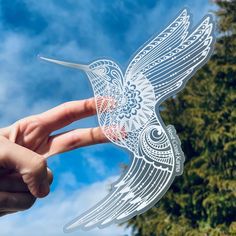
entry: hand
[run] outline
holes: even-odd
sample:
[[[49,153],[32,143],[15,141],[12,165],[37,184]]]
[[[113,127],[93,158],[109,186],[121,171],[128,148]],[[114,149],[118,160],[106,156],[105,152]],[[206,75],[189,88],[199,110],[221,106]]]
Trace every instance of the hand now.
[[[41,114],[31,116],[20,120],[8,127],[0,129],[0,215],[3,215],[21,210],[27,209],[31,207],[37,197],[45,197],[49,192],[49,186],[52,181],[52,173],[47,167],[46,159],[50,156],[84,146],[108,141],[99,127],[94,128],[78,129],[51,136],[52,132],[66,126],[79,119],[96,114],[95,102],[93,98],[87,100],[67,102]]]

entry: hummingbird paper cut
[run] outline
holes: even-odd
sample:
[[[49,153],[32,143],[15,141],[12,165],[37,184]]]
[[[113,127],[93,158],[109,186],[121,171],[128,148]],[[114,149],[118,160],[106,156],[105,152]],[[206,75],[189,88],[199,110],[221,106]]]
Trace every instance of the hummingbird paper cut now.
[[[127,171],[112,185],[112,189],[108,195],[96,205],[65,226],[64,230],[68,232],[78,228],[86,230],[96,227],[102,228],[114,223],[122,223],[136,215],[146,211],[157,203],[166,192],[176,176],[181,175],[183,171],[184,155],[181,149],[181,144],[174,127],[170,125],[166,126],[161,119],[159,112],[159,107],[162,102],[180,91],[195,72],[207,62],[213,50],[214,41],[214,22],[211,15],[206,15],[195,28],[190,29],[190,17],[186,8],[184,9],[169,26],[158,35],[145,44],[136,54],[129,64],[124,74],[116,63],[111,60],[104,59],[95,61],[88,65],[76,64],[40,57],[45,60],[84,71],[91,82],[95,98],[99,124],[107,138],[117,145],[124,148],[131,153],[132,161]]]

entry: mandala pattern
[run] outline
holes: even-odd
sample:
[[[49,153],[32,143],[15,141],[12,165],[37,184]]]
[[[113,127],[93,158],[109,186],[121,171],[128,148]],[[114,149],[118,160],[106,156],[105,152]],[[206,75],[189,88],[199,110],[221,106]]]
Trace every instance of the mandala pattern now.
[[[132,117],[133,116],[137,115],[138,110],[142,107],[141,106],[140,104],[142,100],[142,97],[140,96],[141,92],[138,90],[137,89],[135,84],[130,84],[130,81],[128,81],[126,86],[124,88],[124,97],[123,95],[124,104],[118,116],[119,119],[127,118],[128,119]]]

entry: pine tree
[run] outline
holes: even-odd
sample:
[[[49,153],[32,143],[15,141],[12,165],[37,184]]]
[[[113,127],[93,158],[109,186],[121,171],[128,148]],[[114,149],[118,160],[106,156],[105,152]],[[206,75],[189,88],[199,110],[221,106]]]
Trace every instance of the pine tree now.
[[[171,187],[166,194],[155,207],[143,214],[135,217],[128,222],[127,226],[133,228],[135,236],[177,236],[181,235],[192,236],[217,236],[236,235],[236,114],[236,1],[219,1],[214,1],[218,6],[218,10],[215,14],[218,21],[217,40],[214,53],[210,60],[188,83],[185,89],[175,97],[170,99],[164,103],[163,110],[161,114],[166,124],[173,124],[177,131],[182,142],[182,147],[186,158],[184,172],[182,176],[176,178]]]

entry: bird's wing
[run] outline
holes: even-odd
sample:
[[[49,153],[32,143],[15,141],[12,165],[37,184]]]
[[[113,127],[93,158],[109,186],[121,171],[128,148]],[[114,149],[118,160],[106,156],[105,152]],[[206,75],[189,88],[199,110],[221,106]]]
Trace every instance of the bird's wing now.
[[[119,125],[119,130],[125,129],[127,135],[115,142],[119,145],[123,146],[134,152],[137,150],[138,135],[141,131],[156,115],[157,108],[156,104],[173,95],[183,88],[184,83],[194,74],[197,69],[204,64],[209,57],[213,47],[213,22],[211,14],[207,16],[189,33],[190,18],[188,14],[187,10],[183,10],[179,16],[162,32],[143,47],[138,52],[131,61],[125,73],[123,87],[127,88],[125,109],[120,109],[119,113],[117,117]]]
[[[80,228],[84,230],[90,229],[96,227],[102,228],[112,223],[120,223],[138,214],[142,213],[154,205],[163,195],[167,190],[173,179],[172,170],[167,167],[155,166],[154,162],[149,162],[141,157],[134,157],[133,161],[129,169],[124,176],[120,178],[117,182],[113,184],[112,189],[108,196],[101,201],[95,206],[65,226],[64,231],[69,232],[77,228]]]
[[[146,84],[145,80],[148,80],[152,86],[155,94],[156,102],[160,102],[181,90],[184,84],[195,72],[198,69],[207,61],[213,49],[214,38],[213,33],[213,20],[211,15],[207,15],[195,28],[192,32],[188,33],[189,23],[189,18],[186,8],[167,28],[156,37],[144,46],[134,57],[131,61],[125,73],[125,81],[134,84]]]

